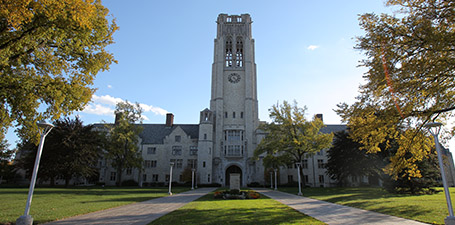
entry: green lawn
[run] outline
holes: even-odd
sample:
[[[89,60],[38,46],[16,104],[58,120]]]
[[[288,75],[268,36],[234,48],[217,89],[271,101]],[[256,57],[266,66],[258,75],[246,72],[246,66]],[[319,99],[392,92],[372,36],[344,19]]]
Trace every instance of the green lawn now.
[[[440,224],[444,224],[444,218],[448,216],[448,211],[444,193],[442,192],[443,188],[438,188],[441,192],[431,195],[415,195],[391,194],[380,188],[306,188],[302,190],[304,196],[312,198],[354,207],[378,212],[399,217],[415,220],[427,223]],[[280,191],[296,194],[298,193],[298,188],[279,188]],[[450,188],[452,200],[455,198],[455,188]],[[454,200],[452,204],[455,205]]]
[[[109,187],[105,188],[95,187],[89,188],[36,188],[33,196],[30,214],[34,219],[34,223],[42,223],[59,219],[87,213],[104,209],[110,208],[160,197],[166,196],[168,192],[168,188],[139,188],[135,187],[127,188],[119,188]],[[24,214],[25,206],[28,192],[28,188],[0,188],[0,224],[15,222],[18,217]],[[189,188],[175,187],[171,192],[176,193],[189,190]]]
[[[188,204],[183,207],[160,218],[150,223],[151,225],[165,224],[234,224],[238,225],[245,224],[305,224],[325,224],[313,218],[300,213],[291,208],[276,201],[268,198],[262,195],[260,199],[235,200],[231,200],[213,199],[213,192]]]

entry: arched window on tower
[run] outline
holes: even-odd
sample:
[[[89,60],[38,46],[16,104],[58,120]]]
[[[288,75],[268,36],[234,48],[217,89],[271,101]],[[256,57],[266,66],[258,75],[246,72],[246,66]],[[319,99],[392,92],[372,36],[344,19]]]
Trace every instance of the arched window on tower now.
[[[233,61],[232,45],[232,41],[231,38],[228,38],[226,42],[225,59],[226,62],[225,66],[228,67],[232,67]]]
[[[243,44],[242,39],[241,37],[237,37],[236,46],[236,67],[243,67]]]

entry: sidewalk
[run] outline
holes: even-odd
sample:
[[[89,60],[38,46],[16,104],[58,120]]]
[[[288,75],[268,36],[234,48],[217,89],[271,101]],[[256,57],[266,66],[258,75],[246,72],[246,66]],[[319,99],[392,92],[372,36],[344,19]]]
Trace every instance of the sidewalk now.
[[[140,225],[147,224],[156,219],[185,205],[186,204],[199,198],[216,189],[214,188],[199,188],[197,189],[169,196],[154,199],[142,202],[135,203],[110,209],[108,209],[91,213],[73,217],[57,221],[46,223],[46,225],[62,225],[85,224],[83,225],[92,224],[114,224],[125,225],[129,224]]]
[[[278,191],[274,191],[269,189],[254,189],[256,191],[291,207],[302,213],[317,219],[330,225],[335,224],[344,224],[348,225],[357,224],[371,224],[390,225],[394,224],[407,225],[423,225],[424,223],[383,214],[336,204],[299,196]]]

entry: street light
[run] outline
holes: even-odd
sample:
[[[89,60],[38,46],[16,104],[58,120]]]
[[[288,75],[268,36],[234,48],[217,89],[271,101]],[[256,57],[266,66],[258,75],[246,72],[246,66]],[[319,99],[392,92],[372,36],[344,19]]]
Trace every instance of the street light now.
[[[434,138],[440,169],[441,175],[443,183],[446,200],[449,213],[449,214],[450,215],[445,218],[445,224],[455,224],[455,219],[453,211],[451,199],[446,179],[444,169],[442,155],[442,151],[441,151],[439,142],[438,137],[442,124],[443,123],[436,122],[432,122],[434,123],[429,123],[425,125],[425,126],[433,136]]]
[[[168,194],[171,195],[172,195],[171,189],[172,179],[172,171],[174,164],[174,162],[171,162],[170,165],[170,169],[169,184],[169,189]]]
[[[299,162],[296,163],[297,168],[298,180],[298,186],[299,190],[298,195],[301,196],[302,196],[301,188],[301,184],[300,169],[301,163]]]
[[[40,140],[36,157],[33,171],[27,199],[24,215],[20,216],[16,221],[16,225],[29,225],[33,224],[33,219],[31,215],[29,215],[31,202],[32,200],[35,185],[38,171],[41,154],[43,149],[44,141],[46,136],[51,130],[54,126],[52,124],[42,121],[36,124],[38,125],[40,132],[42,128],[42,130]]]
[[[194,168],[190,169],[192,170],[192,188],[190,189],[194,190],[194,179],[195,169]]]
[[[274,190],[277,190],[277,170],[275,167],[274,171],[275,177],[275,186]]]

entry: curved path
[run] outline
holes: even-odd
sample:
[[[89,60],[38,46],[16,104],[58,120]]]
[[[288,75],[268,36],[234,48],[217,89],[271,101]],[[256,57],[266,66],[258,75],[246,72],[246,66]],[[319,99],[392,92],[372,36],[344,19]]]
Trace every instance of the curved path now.
[[[86,225],[99,224],[107,224],[130,225],[128,224],[140,225],[147,224],[156,219],[185,205],[186,204],[199,198],[216,189],[214,188],[199,188],[197,189],[169,196],[154,199],[142,202],[135,203],[118,207],[72,217],[61,220],[46,223],[46,225],[65,225],[82,224]]]
[[[389,225],[395,224],[404,225],[423,225],[424,223],[379,213],[356,208],[336,204],[318,200],[300,196],[268,189],[253,189],[256,191],[293,208],[300,212],[326,223],[330,225],[335,225],[344,224],[348,225],[359,224],[366,224]]]

